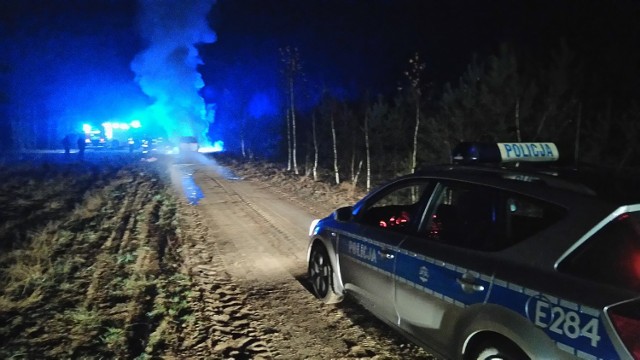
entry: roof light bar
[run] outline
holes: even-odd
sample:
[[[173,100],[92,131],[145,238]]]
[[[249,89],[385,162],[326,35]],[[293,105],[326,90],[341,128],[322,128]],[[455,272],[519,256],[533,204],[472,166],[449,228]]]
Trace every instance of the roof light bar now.
[[[511,143],[490,143],[462,142],[452,151],[452,158],[455,163],[493,163],[516,162],[534,162],[557,161],[559,158],[559,153],[556,145],[550,142],[530,143],[519,142]]]

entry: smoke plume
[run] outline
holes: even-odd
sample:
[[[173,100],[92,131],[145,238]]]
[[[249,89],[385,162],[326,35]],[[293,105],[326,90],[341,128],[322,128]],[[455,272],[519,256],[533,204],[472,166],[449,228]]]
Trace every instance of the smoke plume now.
[[[201,143],[208,143],[206,136],[209,125],[213,120],[212,111],[207,111],[204,100],[198,92],[204,85],[201,75],[197,70],[198,65],[203,64],[195,45],[206,43],[212,43],[217,39],[215,34],[209,27],[206,17],[216,0],[139,0],[138,23],[140,33],[147,47],[135,57],[130,66],[136,75],[136,80],[143,92],[151,98],[153,103],[146,111],[145,121],[152,127],[159,127],[172,139],[182,136],[195,135]]]

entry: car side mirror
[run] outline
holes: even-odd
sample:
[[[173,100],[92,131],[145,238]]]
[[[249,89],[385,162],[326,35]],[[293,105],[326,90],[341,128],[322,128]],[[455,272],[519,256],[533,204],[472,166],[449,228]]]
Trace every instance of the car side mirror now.
[[[345,207],[341,207],[334,211],[333,215],[335,220],[342,222],[350,221],[352,218],[352,213],[353,209],[352,206],[347,206]]]

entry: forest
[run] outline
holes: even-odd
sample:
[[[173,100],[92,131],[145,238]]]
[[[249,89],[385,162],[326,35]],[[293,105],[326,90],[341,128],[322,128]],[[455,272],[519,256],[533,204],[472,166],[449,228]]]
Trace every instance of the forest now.
[[[405,69],[398,77],[397,92],[385,96],[365,91],[356,100],[343,100],[320,88],[312,95],[305,78],[304,59],[295,47],[280,48],[284,115],[277,119],[253,118],[248,111],[236,113],[238,120],[236,151],[247,157],[265,157],[286,162],[287,170],[317,178],[320,169],[336,183],[348,181],[370,188],[374,184],[394,176],[410,173],[426,165],[450,162],[451,149],[461,141],[502,142],[555,142],[560,150],[561,162],[566,165],[595,164],[610,171],[621,172],[640,167],[638,137],[640,128],[637,78],[628,74],[638,74],[639,59],[635,51],[623,56],[624,49],[612,47],[606,59],[615,59],[605,66],[589,57],[582,57],[564,41],[559,41],[557,45],[535,56],[504,43],[492,54],[483,59],[475,56],[457,82],[441,84],[430,81],[431,76],[423,55],[418,53],[407,59]],[[311,95],[320,98],[315,106],[300,108],[297,102]]]

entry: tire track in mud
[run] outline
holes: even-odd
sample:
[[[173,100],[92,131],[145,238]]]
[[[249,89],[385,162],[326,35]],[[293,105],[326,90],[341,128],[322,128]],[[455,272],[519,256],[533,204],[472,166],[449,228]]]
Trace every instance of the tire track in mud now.
[[[252,310],[245,293],[237,287],[227,268],[228,264],[220,249],[216,234],[210,230],[209,220],[200,214],[197,207],[181,207],[183,222],[182,226],[188,234],[182,248],[186,270],[191,277],[195,287],[190,300],[195,319],[184,332],[187,336],[176,354],[169,354],[177,358],[220,359],[273,359],[277,357],[267,345],[265,331],[258,325],[261,321],[256,311]],[[174,184],[179,184],[185,170],[172,166],[171,174]]]
[[[127,245],[129,241],[129,237],[133,227],[134,222],[131,216],[131,209],[135,208],[142,209],[143,198],[144,196],[143,192],[139,191],[140,183],[139,179],[130,179],[134,182],[131,193],[136,195],[133,197],[125,196],[119,209],[116,215],[112,217],[111,222],[115,229],[111,233],[100,249],[98,258],[95,261],[92,279],[86,293],[85,306],[89,306],[96,302],[96,297],[102,296],[104,281],[109,280],[111,276],[105,276],[105,272],[113,270],[113,264],[116,260],[116,256],[121,253],[123,245]],[[122,183],[119,184],[111,184],[112,189],[107,192],[114,192]],[[107,231],[106,224],[101,231]],[[114,198],[109,201],[113,202]]]
[[[203,166],[193,165],[191,173],[205,195],[198,205],[190,208],[194,228],[204,229],[188,248],[185,261],[195,281],[199,283],[199,301],[202,316],[196,321],[200,340],[195,342],[199,357],[211,353],[237,358],[328,359],[374,358],[379,359],[421,359],[430,357],[419,349],[394,336],[389,336],[389,331],[358,306],[348,301],[338,306],[324,306],[303,286],[306,269],[306,225],[296,226],[283,213],[304,211],[291,207],[285,208],[274,194],[257,190],[256,186],[245,182],[229,181]],[[256,348],[241,347],[244,342],[260,345]],[[229,337],[243,340],[234,343]],[[232,315],[222,317],[226,311]]]
[[[225,181],[215,177],[210,174],[205,174],[206,178],[202,180],[211,182],[224,189],[230,197],[239,199],[237,203],[244,208],[241,215],[249,217],[249,223],[255,224],[257,229],[259,229],[263,235],[258,242],[267,241],[273,251],[264,255],[273,256],[274,251],[280,259],[276,259],[276,264],[285,265],[282,270],[285,270],[295,277],[299,277],[306,274],[306,267],[298,265],[306,263],[306,254],[307,244],[305,240],[307,235],[305,231],[313,218],[308,218],[302,227],[299,227],[292,230],[292,226],[298,226],[301,224],[289,220],[286,215],[284,216],[275,211],[277,210],[265,208],[258,205],[253,201],[241,195],[236,188],[240,186],[242,191],[247,192],[246,183],[231,182],[225,183]],[[256,200],[266,200],[271,203],[280,200],[263,196],[256,197]],[[264,231],[267,227],[269,231]],[[293,255],[293,261],[290,260]]]

